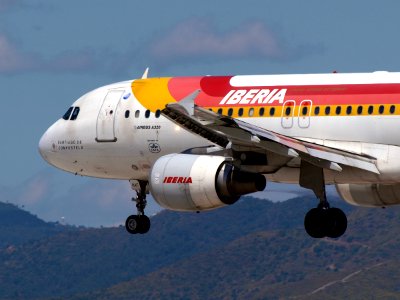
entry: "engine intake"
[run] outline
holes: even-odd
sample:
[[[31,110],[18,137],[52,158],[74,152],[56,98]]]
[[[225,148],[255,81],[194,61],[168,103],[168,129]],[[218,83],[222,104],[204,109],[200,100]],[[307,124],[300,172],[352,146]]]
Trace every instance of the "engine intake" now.
[[[183,211],[191,211],[208,210],[235,203],[241,196],[246,194],[264,190],[266,184],[266,180],[264,176],[260,174],[240,171],[227,161],[225,157],[219,156],[198,155],[184,154],[170,154],[159,158],[154,164],[150,176],[150,190],[155,200],[162,206],[169,209]]]

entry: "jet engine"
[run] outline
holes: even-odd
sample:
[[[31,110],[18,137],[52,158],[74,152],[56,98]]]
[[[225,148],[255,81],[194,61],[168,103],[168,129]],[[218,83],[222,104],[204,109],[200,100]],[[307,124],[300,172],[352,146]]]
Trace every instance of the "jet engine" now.
[[[193,211],[208,210],[235,203],[242,195],[264,190],[266,184],[266,180],[264,176],[260,174],[240,171],[224,157],[220,156],[197,155],[185,154],[171,154],[160,157],[154,164],[150,174],[150,191],[155,200],[162,206],[171,210],[186,211]]]
[[[372,184],[337,184],[336,188],[340,196],[348,203],[353,205],[373,207],[377,207],[393,205],[400,204],[400,184],[394,185]]]

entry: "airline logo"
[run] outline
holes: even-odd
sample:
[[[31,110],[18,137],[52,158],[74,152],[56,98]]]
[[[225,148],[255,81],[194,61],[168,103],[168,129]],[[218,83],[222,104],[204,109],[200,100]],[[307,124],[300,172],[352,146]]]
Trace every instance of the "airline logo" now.
[[[271,104],[277,101],[279,104],[283,104],[287,89],[252,89],[248,90],[240,89],[238,90],[232,90],[221,100],[219,104],[223,105],[225,104],[229,105],[236,104]]]
[[[163,183],[183,183],[187,184],[192,183],[192,179],[191,177],[171,176],[166,176],[163,181]]]

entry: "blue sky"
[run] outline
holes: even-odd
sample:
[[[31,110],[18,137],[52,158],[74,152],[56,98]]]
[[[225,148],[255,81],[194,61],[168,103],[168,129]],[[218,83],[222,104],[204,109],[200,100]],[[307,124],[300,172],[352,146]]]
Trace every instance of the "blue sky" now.
[[[41,135],[49,125],[62,115],[67,107],[82,94],[104,84],[139,77],[148,65],[152,76],[297,73],[324,72],[359,72],[379,70],[400,71],[400,40],[398,36],[400,1],[390,1],[254,1],[221,0],[217,1],[130,1],[82,0],[78,1],[0,0],[0,86],[3,111],[0,122],[3,139],[1,143],[2,171],[0,175],[3,196],[10,190],[35,194],[33,190],[25,191],[31,182],[43,177],[60,182],[59,189],[69,190],[75,186],[103,184],[102,181],[78,178],[50,168],[38,155],[37,144]],[[50,200],[40,205],[41,210],[30,207],[41,216]],[[96,213],[100,204],[95,201],[92,213]],[[127,206],[121,207],[121,215],[131,204],[126,200]],[[120,189],[120,183],[115,183],[114,189]],[[105,220],[107,224],[118,221],[112,220]],[[75,210],[77,203],[71,204]],[[25,206],[30,209],[28,201]]]

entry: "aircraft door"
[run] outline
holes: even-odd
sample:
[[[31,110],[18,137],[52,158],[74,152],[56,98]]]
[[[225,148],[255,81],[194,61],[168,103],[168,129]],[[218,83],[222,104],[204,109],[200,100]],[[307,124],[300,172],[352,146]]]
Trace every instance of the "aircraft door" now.
[[[284,102],[282,109],[281,124],[283,128],[292,128],[293,124],[293,120],[296,104],[294,100],[288,100]]]
[[[298,119],[298,124],[300,128],[308,128],[310,125],[310,117],[312,109],[312,101],[310,100],[303,100],[300,104],[299,108]]]
[[[103,101],[101,108],[98,115],[96,127],[96,142],[116,142],[117,140],[114,129],[115,125],[115,121],[116,111],[118,107],[119,102],[125,90],[110,90],[107,94]]]

